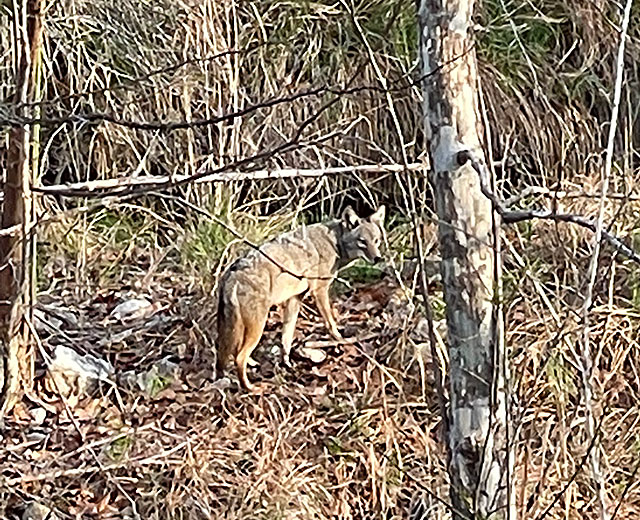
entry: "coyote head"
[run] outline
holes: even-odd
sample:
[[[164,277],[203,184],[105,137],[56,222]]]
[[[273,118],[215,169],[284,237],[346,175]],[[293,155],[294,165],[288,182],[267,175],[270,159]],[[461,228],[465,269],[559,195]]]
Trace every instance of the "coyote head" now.
[[[361,258],[368,260],[374,263],[382,259],[380,250],[380,246],[383,236],[383,226],[385,215],[385,207],[381,206],[374,214],[365,219],[360,218],[351,207],[347,207],[344,211],[341,220],[345,230],[340,241],[340,245],[344,256],[344,260],[349,261]]]

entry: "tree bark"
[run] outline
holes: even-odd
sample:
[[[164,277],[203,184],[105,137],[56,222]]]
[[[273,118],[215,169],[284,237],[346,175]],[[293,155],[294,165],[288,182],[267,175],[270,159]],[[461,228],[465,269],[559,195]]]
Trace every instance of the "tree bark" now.
[[[450,355],[449,464],[452,506],[455,519],[494,519],[515,518],[510,492],[512,459],[508,450],[506,366],[499,315],[494,305],[500,275],[497,251],[499,223],[490,202],[482,193],[478,173],[471,167],[469,157],[485,165],[481,140],[483,135],[479,107],[476,58],[471,35],[474,0],[421,0],[419,6],[420,50],[422,66],[425,127],[429,144],[432,183],[439,222],[439,236],[442,258],[442,270]]]
[[[17,232],[0,237],[0,416],[7,412],[19,398],[21,388],[30,388],[32,379],[32,360],[28,352],[28,329],[25,325],[24,316],[31,306],[30,275],[29,265],[32,252],[33,201],[31,191],[33,167],[38,165],[38,142],[39,129],[27,125],[12,128],[9,135],[6,176],[4,187],[4,201],[1,220],[3,229],[17,226]],[[16,71],[16,90],[14,98],[17,114],[21,116],[29,116],[32,110],[29,104],[39,100],[42,41],[42,18],[43,0],[27,0],[20,2],[16,0],[14,4],[14,31],[18,60]]]

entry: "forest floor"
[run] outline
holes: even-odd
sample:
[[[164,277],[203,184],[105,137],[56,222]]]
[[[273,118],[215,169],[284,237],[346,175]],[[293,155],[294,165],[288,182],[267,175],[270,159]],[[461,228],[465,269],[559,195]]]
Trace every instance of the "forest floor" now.
[[[61,519],[351,519],[450,518],[445,452],[429,342],[424,331],[423,304],[417,296],[406,299],[394,275],[347,277],[352,286],[336,283],[333,303],[343,335],[353,342],[341,344],[331,340],[314,306],[305,301],[296,331],[293,369],[279,369],[273,347],[279,345],[280,319],[273,309],[264,336],[254,356],[259,366],[250,369],[250,379],[266,384],[263,393],[253,396],[239,390],[234,369],[223,380],[213,378],[216,296],[199,275],[206,269],[185,269],[159,245],[129,245],[111,250],[85,239],[74,260],[50,254],[42,266],[42,288],[32,326],[38,337],[35,387],[4,421],[0,446],[0,518],[37,520],[33,503]],[[581,309],[591,234],[578,228],[537,222],[508,229],[504,242],[503,308],[510,356],[515,459],[516,506],[521,519],[588,520],[599,518],[596,487],[589,459],[595,444],[586,436],[581,351],[583,328]],[[637,266],[604,247],[590,317],[593,370],[590,379],[607,504],[615,520],[640,519],[640,288]],[[101,384],[90,397],[78,396],[56,386],[46,374],[50,359],[61,346],[109,361],[115,369],[113,381]],[[628,216],[616,231],[621,237],[634,237],[636,205],[627,204]],[[430,287],[434,315],[439,324],[443,317],[442,292],[436,277]],[[326,352],[326,359],[315,363],[300,354],[302,345]],[[566,207],[577,214],[593,214],[593,203],[576,201]],[[95,236],[118,238],[112,220]],[[436,362],[446,370],[446,347],[439,343]],[[146,303],[125,317],[121,304]],[[399,228],[392,233],[401,238],[411,235]],[[411,288],[413,284],[410,274],[401,279]],[[49,239],[51,249],[62,240]]]
[[[80,296],[64,285],[40,298],[35,322],[41,349],[49,355],[63,344],[82,354],[89,353],[114,364],[116,385],[105,384],[89,398],[61,392],[46,376],[45,364],[36,366],[36,391],[17,406],[4,425],[4,441],[0,446],[1,472],[0,497],[5,519],[22,518],[29,503],[37,503],[61,518],[229,518],[400,518],[408,510],[441,511],[437,495],[444,493],[444,463],[438,443],[439,419],[425,354],[417,357],[406,347],[412,316],[403,316],[397,284],[388,277],[341,294],[333,301],[344,336],[359,339],[351,345],[331,341],[314,307],[305,306],[298,322],[295,345],[308,344],[329,354],[319,365],[295,354],[294,369],[279,370],[269,346],[279,343],[280,324],[277,309],[271,315],[262,341],[254,356],[260,365],[250,370],[252,380],[266,383],[262,395],[250,395],[239,390],[233,369],[226,380],[214,380],[213,325],[216,298],[188,288],[194,284],[173,271],[155,271],[151,277],[141,274],[116,288],[99,288],[88,297]],[[129,320],[113,312],[121,302],[140,300],[152,303]],[[135,372],[134,385],[124,385],[122,374]]]

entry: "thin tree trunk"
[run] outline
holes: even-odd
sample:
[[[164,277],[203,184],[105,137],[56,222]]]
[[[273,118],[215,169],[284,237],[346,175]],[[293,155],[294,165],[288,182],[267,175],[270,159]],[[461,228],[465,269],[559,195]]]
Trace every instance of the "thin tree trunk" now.
[[[31,308],[30,271],[29,267],[33,245],[30,235],[33,221],[33,202],[31,193],[32,167],[37,167],[38,143],[31,138],[39,135],[38,129],[26,126],[11,128],[9,137],[6,176],[4,187],[4,202],[2,210],[2,228],[19,227],[16,233],[0,237],[0,407],[3,413],[10,409],[20,396],[21,389],[30,388],[32,379],[32,359],[28,352],[27,329],[24,322],[25,313]],[[18,59],[16,70],[16,90],[14,101],[18,115],[28,116],[29,103],[39,100],[42,41],[42,16],[43,0],[26,0],[22,2],[15,0],[14,5],[14,30]]]
[[[514,518],[510,490],[511,459],[508,449],[506,371],[501,329],[494,303],[499,279],[496,251],[498,223],[490,202],[482,193],[478,175],[468,162],[469,157],[484,165],[484,155],[481,143],[482,129],[479,111],[476,59],[471,35],[474,0],[421,0],[419,5],[420,49],[422,64],[425,124],[429,145],[436,210],[439,218],[439,232],[450,357],[450,403],[449,464],[452,503],[455,519],[493,519]]]

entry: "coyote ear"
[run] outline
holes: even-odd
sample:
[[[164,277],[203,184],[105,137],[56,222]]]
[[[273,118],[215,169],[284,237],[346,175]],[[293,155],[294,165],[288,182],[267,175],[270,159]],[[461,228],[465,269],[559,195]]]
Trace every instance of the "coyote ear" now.
[[[373,214],[369,218],[371,222],[376,224],[381,227],[383,226],[386,211],[385,206],[380,206],[378,210]]]
[[[360,219],[351,206],[347,206],[343,212],[342,217],[343,222],[347,225],[348,228],[354,228],[360,223]]]

